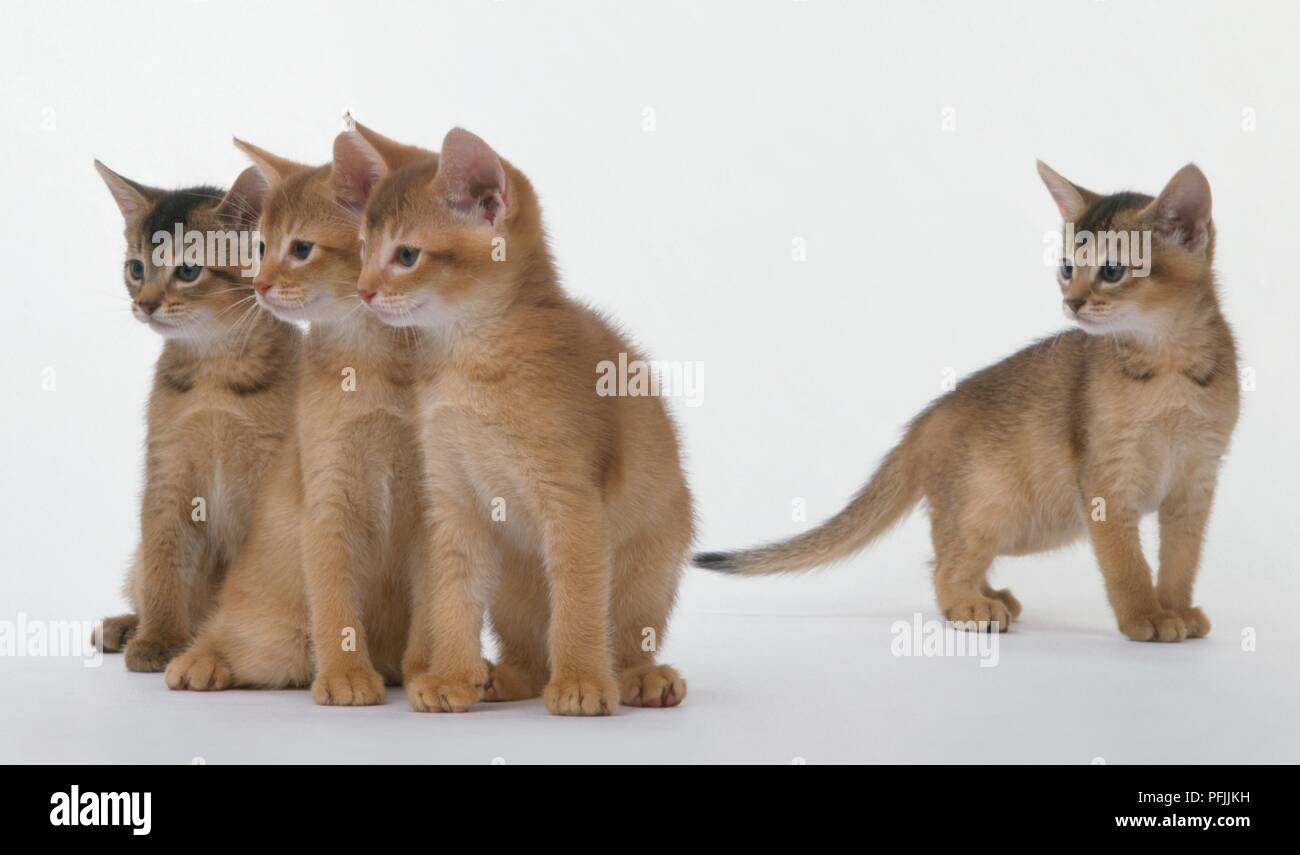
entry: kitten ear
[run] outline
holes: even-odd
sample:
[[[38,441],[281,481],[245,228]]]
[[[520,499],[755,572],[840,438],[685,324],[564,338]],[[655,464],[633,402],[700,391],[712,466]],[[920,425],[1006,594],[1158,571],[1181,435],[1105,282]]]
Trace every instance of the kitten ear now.
[[[457,212],[474,220],[496,225],[507,212],[508,194],[505,171],[499,157],[481,138],[461,128],[453,128],[445,137],[441,147],[439,167],[434,182],[435,190],[445,196]]]
[[[134,182],[114,172],[96,159],[93,164],[107,185],[115,200],[124,218],[128,218],[144,210],[161,195],[161,191]]]
[[[262,206],[270,186],[266,178],[258,167],[250,166],[240,174],[217,208],[217,214],[225,221],[248,226],[255,226],[261,214]]]
[[[249,157],[265,179],[269,186],[274,186],[293,173],[309,169],[309,167],[275,155],[266,150],[237,138],[233,138],[233,144]]]
[[[1076,222],[1093,202],[1100,198],[1095,194],[1070,182],[1039,159],[1037,163],[1037,171],[1057,205],[1064,222]]]
[[[1157,233],[1181,245],[1188,250],[1194,252],[1199,250],[1207,243],[1211,222],[1212,197],[1209,182],[1201,170],[1193,164],[1188,164],[1179,170],[1170,180],[1152,206],[1156,224]]]
[[[409,163],[431,157],[433,153],[419,147],[403,144],[389,138],[354,120],[350,113],[344,116],[349,130],[358,134],[378,157],[382,159],[388,171],[396,170]]]
[[[340,133],[334,140],[331,179],[337,198],[350,209],[358,212],[364,208],[372,191],[390,170],[381,153],[370,143],[368,139],[354,128]]]

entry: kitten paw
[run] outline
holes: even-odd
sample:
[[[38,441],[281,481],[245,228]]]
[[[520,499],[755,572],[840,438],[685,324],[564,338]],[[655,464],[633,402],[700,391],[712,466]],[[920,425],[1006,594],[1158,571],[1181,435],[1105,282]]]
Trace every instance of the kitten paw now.
[[[159,639],[135,636],[125,645],[124,652],[125,664],[129,670],[137,672],[159,672],[164,670],[168,662],[181,653],[186,645],[184,640]]]
[[[1018,599],[1013,596],[1009,589],[993,589],[990,587],[985,589],[984,594],[989,597],[1000,600],[1010,613],[1012,619],[1018,619],[1022,612],[1022,607]]]
[[[102,633],[98,628],[91,631],[90,644],[98,648],[102,641],[102,649],[106,652],[120,652],[133,636],[138,626],[138,616],[134,614],[127,614],[104,618],[102,622]]]
[[[1131,640],[1142,641],[1177,642],[1184,640],[1188,635],[1188,628],[1184,619],[1171,609],[1137,614],[1119,622],[1120,631]]]
[[[685,699],[687,687],[685,681],[671,666],[650,664],[628,669],[619,674],[620,696],[623,705],[656,708],[677,706]]]
[[[219,657],[209,653],[195,652],[192,648],[171,661],[166,670],[164,678],[168,687],[174,690],[219,691],[229,689],[233,683],[233,675],[228,665]]]
[[[587,716],[604,716],[612,714],[619,702],[619,687],[608,673],[582,676],[553,678],[543,691],[543,698],[549,713],[560,715]]]
[[[384,680],[370,665],[357,665],[323,672],[316,676],[311,687],[313,700],[320,705],[357,706],[382,704],[385,700]]]
[[[413,710],[420,712],[466,712],[475,703],[483,698],[490,677],[486,666],[469,674],[456,676],[436,674],[428,672],[416,676],[408,680],[406,686],[408,698]]]
[[[1201,638],[1209,635],[1211,628],[1211,621],[1203,610],[1198,607],[1186,607],[1173,609],[1177,616],[1182,619],[1186,627],[1186,638]]]
[[[1009,630],[1014,616],[1013,610],[1001,596],[996,598],[979,596],[957,602],[946,607],[945,612],[947,618],[957,629],[976,632],[1005,632]],[[1011,598],[1018,611],[1019,604]]]
[[[524,669],[506,662],[494,664],[489,663],[489,676],[483,691],[483,700],[490,702],[502,702],[529,699],[541,695],[540,685],[545,682],[544,677],[540,682],[530,678]]]

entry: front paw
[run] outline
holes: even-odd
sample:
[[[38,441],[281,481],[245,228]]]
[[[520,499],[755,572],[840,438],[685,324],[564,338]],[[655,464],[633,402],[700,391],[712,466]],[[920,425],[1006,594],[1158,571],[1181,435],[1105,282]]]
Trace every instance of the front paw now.
[[[144,636],[134,636],[126,645],[124,652],[125,664],[129,670],[137,672],[156,672],[163,671],[169,662],[184,649],[186,642],[180,639],[163,639]]]
[[[384,680],[368,663],[343,667],[336,667],[321,671],[313,681],[311,688],[313,700],[320,705],[358,706],[383,704],[385,700]]]
[[[1186,638],[1201,638],[1209,635],[1211,627],[1211,621],[1203,610],[1198,607],[1173,608],[1172,610],[1177,616],[1182,619],[1186,627]]]
[[[418,712],[465,712],[475,703],[482,699],[490,679],[489,668],[485,664],[464,674],[424,672],[408,679],[406,685],[407,693],[412,709]]]
[[[649,664],[625,670],[619,676],[621,701],[624,705],[656,708],[677,706],[686,696],[686,682],[671,666],[665,665]]]
[[[232,672],[229,667],[221,658],[210,653],[200,653],[191,648],[175,659],[167,666],[164,679],[169,688],[177,690],[212,691],[220,691],[230,688],[233,682]]]
[[[619,687],[610,674],[597,673],[588,675],[553,677],[543,691],[544,702],[549,712],[559,715],[588,716],[603,716],[612,714],[620,699]]]
[[[545,674],[539,678],[531,677],[528,671],[523,667],[506,662],[494,664],[488,662],[489,674],[484,690],[484,700],[491,702],[499,702],[514,701],[534,698],[541,694],[541,687],[545,682]]]
[[[1142,641],[1177,642],[1184,640],[1188,635],[1188,626],[1179,614],[1171,610],[1155,610],[1133,614],[1119,620],[1120,631],[1131,640]]]

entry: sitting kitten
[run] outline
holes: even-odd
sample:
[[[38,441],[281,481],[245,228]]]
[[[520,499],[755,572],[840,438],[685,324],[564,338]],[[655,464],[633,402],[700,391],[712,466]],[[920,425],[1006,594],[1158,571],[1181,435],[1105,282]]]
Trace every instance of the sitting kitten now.
[[[422,469],[415,426],[411,359],[420,345],[414,332],[389,328],[363,310],[355,289],[359,270],[358,215],[373,182],[357,147],[382,147],[393,160],[437,160],[434,154],[401,146],[363,128],[337,138],[333,163],[312,169],[238,141],[270,185],[260,222],[265,254],[255,283],[258,303],[279,319],[311,323],[301,349],[295,429],[258,504],[252,534],[227,583],[219,608],[191,647],[167,669],[166,681],[174,689],[217,690],[233,686],[276,687],[312,684],[313,699],[320,704],[355,705],[383,703],[385,681],[397,683],[408,634],[411,567],[424,567]]]
[[[1214,245],[1210,187],[1200,170],[1189,164],[1173,177],[1158,198],[1131,193],[1102,196],[1077,187],[1040,163],[1039,171],[1066,222],[1078,232],[1148,231],[1154,235],[1149,275],[1140,276],[1118,259],[1085,256],[1084,247],[1071,247],[1057,272],[1066,315],[1082,328],[1046,339],[974,375],[922,412],[850,505],[821,526],[784,542],[740,552],[697,555],[696,565],[729,573],[756,574],[801,570],[847,557],[868,545],[923,498],[929,505],[936,558],[935,585],[940,609],[969,629],[1006,631],[1021,607],[1008,591],[992,589],[985,578],[994,557],[1050,550],[1087,534],[1091,538],[1120,631],[1133,640],[1176,641],[1209,633],[1210,619],[1193,604],[1193,584],[1220,463],[1238,416],[1238,381],[1234,340],[1218,305],[1213,267]],[[1138,519],[1154,510],[1160,521],[1159,577],[1155,584],[1139,543]]]
[[[439,162],[400,166],[378,157],[373,166],[382,179],[364,214],[365,263],[358,287],[372,314],[388,323],[425,333],[428,353],[417,369],[433,550],[416,597],[411,646],[404,668],[408,697],[417,711],[462,711],[478,700],[542,696],[552,714],[608,715],[616,705],[674,706],[685,697],[686,684],[673,668],[654,662],[692,538],[692,510],[673,423],[658,398],[601,396],[596,383],[599,363],[639,356],[606,320],[563,294],[544,237],[539,204],[528,179],[474,135],[456,128],[445,137]],[[492,671],[481,657],[480,636],[486,604],[501,644],[503,661]]]
[[[164,192],[130,181],[95,162],[125,219],[127,255],[123,273],[135,318],[165,338],[148,404],[145,485],[142,507],[140,544],[125,589],[135,613],[105,619],[101,640],[106,650],[125,649],[126,666],[135,671],[159,671],[180,650],[211,608],[216,593],[248,530],[251,505],[272,453],[281,442],[296,383],[294,372],[283,370],[284,359],[295,349],[298,332],[290,325],[265,316],[254,306],[250,266],[234,252],[193,265],[188,259],[155,254],[155,235],[176,230],[208,234],[253,229],[265,187],[255,170],[246,170],[227,194],[209,186]]]

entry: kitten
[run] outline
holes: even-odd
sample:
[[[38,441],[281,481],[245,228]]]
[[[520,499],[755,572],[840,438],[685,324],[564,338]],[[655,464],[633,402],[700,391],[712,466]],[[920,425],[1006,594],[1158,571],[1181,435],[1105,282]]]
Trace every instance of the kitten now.
[[[124,218],[127,253],[123,274],[135,318],[165,338],[148,404],[145,475],[140,544],[125,587],[135,613],[105,619],[101,639],[106,650],[125,649],[125,665],[134,671],[158,671],[183,647],[211,607],[218,588],[249,527],[249,509],[272,452],[281,442],[296,383],[295,374],[282,370],[285,357],[293,352],[298,334],[294,327],[256,312],[249,266],[232,244],[223,257],[207,237],[252,230],[266,187],[255,170],[245,170],[228,193],[211,186],[164,192],[121,177],[95,161]],[[172,257],[155,237],[175,232],[202,234],[206,258]]]
[[[260,224],[265,251],[255,285],[258,303],[279,319],[311,324],[302,346],[295,432],[258,506],[256,523],[243,556],[233,569],[219,609],[191,648],[169,668],[165,679],[172,688],[221,689],[236,685],[271,687],[301,685],[311,679],[313,699],[320,704],[355,705],[382,703],[385,681],[397,683],[408,634],[411,567],[424,565],[422,469],[415,425],[411,359],[420,343],[413,331],[388,328],[364,310],[355,292],[359,270],[358,215],[372,182],[357,146],[379,146],[395,161],[437,159],[432,153],[403,147],[365,129],[369,142],[352,132],[338,136],[331,164],[311,169],[236,140],[270,185]]]
[[[1193,603],[1193,586],[1218,471],[1238,415],[1238,382],[1234,339],[1219,309],[1213,270],[1214,238],[1209,184],[1199,169],[1189,164],[1175,175],[1157,198],[1131,193],[1102,196],[1073,185],[1040,162],[1039,170],[1069,229],[1067,233],[1149,232],[1154,236],[1148,276],[1119,260],[1071,246],[1057,273],[1066,315],[1082,327],[1039,342],[972,376],[923,411],[850,504],[825,524],[787,541],[746,551],[697,555],[696,565],[729,573],[758,574],[806,569],[850,556],[866,546],[923,498],[929,505],[936,561],[934,581],[940,609],[966,629],[1006,631],[1022,609],[1010,592],[991,588],[985,578],[994,557],[1048,551],[1088,534],[1093,544],[1120,631],[1133,640],[1175,641],[1208,634],[1211,622]],[[1138,521],[1149,512],[1158,512],[1160,528],[1159,577],[1155,584],[1139,542]]]
[[[562,293],[544,235],[539,204],[528,179],[474,135],[456,128],[445,137],[439,161],[400,167],[376,157],[373,171],[383,176],[364,213],[365,261],[358,287],[372,314],[390,324],[423,331],[430,352],[417,371],[433,548],[423,584],[417,591],[412,639],[404,669],[409,700],[420,711],[462,711],[480,699],[501,700],[541,695],[552,714],[607,715],[618,704],[673,707],[685,697],[686,684],[673,668],[654,662],[692,538],[692,510],[673,423],[658,398],[601,396],[596,389],[598,364],[635,352],[607,321]],[[503,658],[493,670],[481,659],[480,636],[486,602]]]

